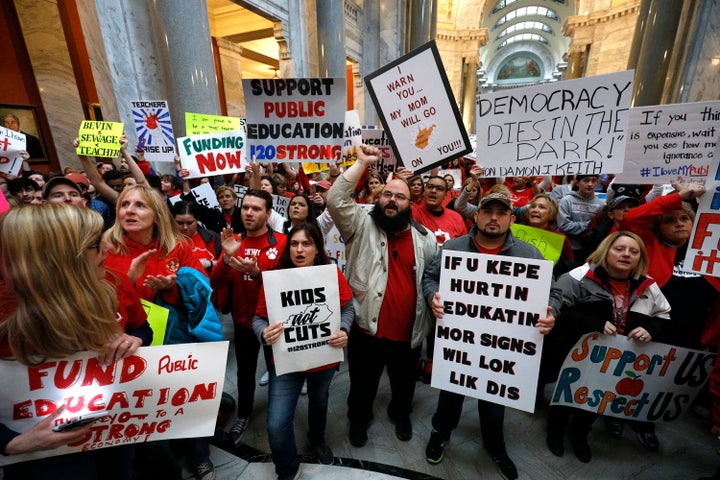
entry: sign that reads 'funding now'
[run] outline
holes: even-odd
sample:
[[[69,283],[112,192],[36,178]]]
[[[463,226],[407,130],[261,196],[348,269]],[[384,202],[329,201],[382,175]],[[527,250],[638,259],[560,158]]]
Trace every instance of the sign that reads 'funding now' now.
[[[190,171],[190,175],[186,178],[196,178],[206,176],[240,172],[244,171],[247,162],[245,153],[246,149],[245,136],[243,130],[235,130],[178,138],[178,145],[182,166]]]
[[[516,176],[567,175],[613,173],[622,172],[627,137],[628,113],[631,102],[633,70],[610,74],[508,90],[481,95],[476,100],[477,158],[482,159],[485,177]]]
[[[421,173],[471,151],[469,140],[451,89],[435,42],[431,41],[367,76],[365,82],[386,133],[389,137],[396,156],[406,168],[416,173]]]

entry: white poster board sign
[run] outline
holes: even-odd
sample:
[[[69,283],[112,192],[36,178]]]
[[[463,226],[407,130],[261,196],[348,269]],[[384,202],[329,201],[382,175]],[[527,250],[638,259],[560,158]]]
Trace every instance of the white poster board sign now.
[[[443,250],[439,289],[444,308],[444,317],[437,320],[432,381],[431,385],[436,388],[508,406],[528,412],[534,412],[543,337],[534,323],[546,316],[553,266],[551,261]]]
[[[367,76],[365,82],[386,133],[389,137],[396,156],[406,168],[418,174],[470,152],[470,143],[435,42],[431,41]]]
[[[48,360],[37,366],[28,367],[14,361],[0,362],[0,370],[4,385],[13,387],[0,389],[0,423],[17,432],[25,432],[65,403],[66,408],[56,420],[56,424],[62,424],[77,416],[100,411],[108,412],[108,416],[98,420],[85,437],[71,445],[27,454],[0,456],[0,465],[126,444],[181,438],[207,437],[213,435],[224,384],[228,342],[210,342],[139,348],[136,354],[107,366],[99,364],[96,353],[84,352],[59,360]]]
[[[166,100],[155,100],[151,101],[139,100],[131,102],[132,107],[131,111],[138,142],[144,144],[145,159],[149,161],[166,162],[173,162],[175,153],[175,143],[170,112]]]
[[[11,175],[18,175],[21,169],[23,160],[19,153],[26,149],[26,135],[0,126],[0,172]]]
[[[628,113],[631,102],[633,70],[515,89],[503,90],[478,96],[476,103],[476,122],[477,156],[485,168],[484,177],[511,176],[572,175],[622,172],[627,135]]]
[[[198,204],[212,209],[220,210],[220,206],[217,200],[217,197],[210,183],[203,183],[198,186],[191,189],[189,192],[193,197],[193,201]],[[176,195],[168,198],[171,204],[173,205],[182,200],[181,195]]]
[[[640,344],[621,335],[611,336],[593,332],[585,335],[577,342],[563,363],[551,401],[551,405],[562,405],[589,411],[602,415],[637,421],[674,421],[691,403],[710,376],[716,357],[716,353],[682,348],[655,342]]]
[[[247,110],[247,129],[251,157],[261,162],[330,162],[341,152],[344,138],[344,124],[346,108],[346,80],[342,78],[273,78],[242,80]]]
[[[284,332],[279,341],[272,346],[275,365],[277,375],[306,370],[343,361],[343,349],[331,347],[328,343],[329,337],[340,328],[340,306],[337,267],[333,264],[317,266],[268,271],[263,273],[263,286],[266,298],[268,318],[271,325],[281,321],[284,325]]]
[[[283,196],[279,196],[275,194],[272,194],[273,202],[273,208],[275,211],[286,219],[290,218],[289,217],[288,209],[291,198]]]
[[[206,176],[219,175],[244,171],[248,162],[246,156],[246,140],[244,131],[236,130],[183,137],[178,139],[178,148],[182,166],[190,171],[190,175],[186,178],[198,178]]]
[[[659,184],[667,184],[679,181],[685,182],[704,183],[707,175],[720,132],[720,101],[715,101],[631,108],[629,114],[628,138],[625,154],[626,158],[623,173],[616,176],[616,183]]]

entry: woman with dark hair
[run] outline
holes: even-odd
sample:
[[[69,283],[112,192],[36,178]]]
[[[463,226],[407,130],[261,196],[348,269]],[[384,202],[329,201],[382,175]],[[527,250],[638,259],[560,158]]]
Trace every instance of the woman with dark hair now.
[[[373,194],[378,188],[383,186],[385,182],[383,178],[379,173],[375,171],[370,171],[367,175],[363,183],[363,188],[361,192],[361,203],[373,203]]]
[[[220,236],[216,232],[206,229],[203,225],[199,223],[200,218],[198,206],[194,202],[180,201],[175,204],[172,209],[175,221],[181,233],[191,239],[194,245],[193,250],[197,258],[208,273],[217,265],[217,260],[222,252],[222,248]]]
[[[556,327],[548,338],[552,342],[543,347],[544,360],[551,361],[558,370],[565,356],[580,337],[587,332],[600,332],[606,335],[625,335],[627,339],[642,344],[667,338],[666,332],[669,321],[670,306],[655,280],[646,275],[649,262],[644,243],[638,235],[627,231],[610,234],[589,257],[587,263],[561,276],[557,283],[563,294],[563,303]],[[592,456],[587,440],[591,427],[598,415],[594,413],[565,406],[550,406],[548,417],[547,446],[554,455],[562,456],[564,452],[563,438],[565,427],[569,422],[569,436],[575,455],[581,462],[588,463]],[[632,422],[644,425],[648,422]]]
[[[421,204],[424,198],[424,182],[422,176],[418,175],[414,175],[408,179],[408,183],[410,190],[411,196],[411,200],[413,204]]]
[[[334,455],[324,438],[327,415],[329,388],[338,363],[334,363],[305,371],[288,373],[278,376],[275,371],[271,346],[279,340],[285,329],[281,320],[268,318],[265,293],[261,290],[253,326],[254,331],[264,348],[267,366],[270,373],[267,424],[269,441],[278,479],[294,479],[299,471],[300,460],[298,456],[293,424],[295,411],[303,383],[307,381],[308,399],[308,419],[309,423],[308,440],[319,462],[323,464],[333,464]],[[276,268],[300,268],[331,263],[324,249],[323,238],[318,228],[314,224],[303,223],[290,230],[285,248]],[[348,335],[353,319],[352,293],[348,284],[341,272],[337,269],[341,310],[341,327],[329,337],[328,343],[332,347],[341,349],[347,345]]]
[[[182,194],[181,184],[177,177],[169,174],[165,174],[160,177],[160,191],[166,201],[170,197]]]
[[[315,211],[312,205],[310,198],[307,194],[298,194],[293,197],[289,203],[287,211],[289,219],[285,222],[284,226],[283,233],[287,234],[292,228],[303,223],[312,223],[318,227],[323,237],[331,230],[334,224],[327,209],[322,212],[318,217],[315,217]]]

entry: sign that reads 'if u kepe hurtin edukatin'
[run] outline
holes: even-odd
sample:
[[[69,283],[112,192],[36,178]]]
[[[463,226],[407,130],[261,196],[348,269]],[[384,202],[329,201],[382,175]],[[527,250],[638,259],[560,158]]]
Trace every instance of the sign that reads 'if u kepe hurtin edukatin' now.
[[[628,112],[631,102],[633,70],[610,74],[507,90],[480,95],[476,101],[477,158],[482,159],[485,177],[512,176],[579,175],[622,172],[627,138]]]
[[[365,82],[386,133],[389,137],[397,158],[401,161],[404,167],[416,173],[420,173],[470,152],[471,146],[435,43],[431,41],[366,77]]]

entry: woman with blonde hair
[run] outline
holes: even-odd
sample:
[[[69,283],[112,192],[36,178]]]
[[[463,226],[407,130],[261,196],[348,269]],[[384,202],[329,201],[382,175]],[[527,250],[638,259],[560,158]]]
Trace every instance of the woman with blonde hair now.
[[[126,273],[132,281],[139,296],[149,301],[155,301],[156,295],[161,295],[163,300],[172,305],[180,305],[181,301],[176,284],[176,275],[180,267],[190,267],[205,274],[203,267],[193,251],[193,246],[180,232],[167,206],[157,191],[145,185],[133,185],[125,188],[118,198],[116,223],[104,235],[103,240],[109,244],[108,256],[106,264],[113,269]]]
[[[99,243],[104,221],[98,213],[90,209],[63,205],[48,204],[9,211],[0,221],[0,261],[5,285],[0,285],[2,295],[0,333],[0,347],[3,357],[16,360],[27,365],[36,365],[51,358],[61,358],[86,350],[97,352],[103,364],[134,354],[144,339],[122,333],[125,328],[145,330],[151,334],[137,296],[135,308],[129,301],[134,293],[126,280],[130,294],[120,292],[123,280],[115,276],[108,280],[103,264],[104,254]],[[50,478],[92,479],[97,478],[131,479],[134,445],[124,445],[115,448],[39,459],[3,467],[5,479]],[[4,455],[18,455],[75,444],[87,436],[93,422],[61,433],[51,429],[65,410],[62,405],[38,422],[34,419],[16,419],[0,426],[0,448]],[[117,293],[113,284],[119,285]]]

